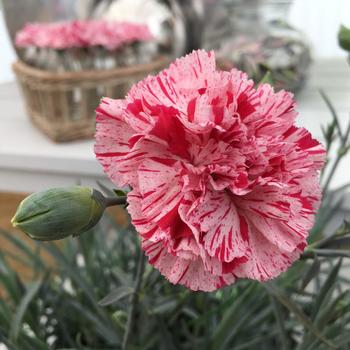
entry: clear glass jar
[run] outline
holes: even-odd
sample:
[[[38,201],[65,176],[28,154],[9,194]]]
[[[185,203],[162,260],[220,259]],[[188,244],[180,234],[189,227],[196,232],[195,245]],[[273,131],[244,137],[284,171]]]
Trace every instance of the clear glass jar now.
[[[311,61],[310,47],[303,33],[290,26],[286,20],[291,0],[236,0],[231,2],[232,10],[231,24],[233,29],[232,36],[223,40],[217,54],[220,66],[224,69],[236,67],[244,71],[257,82],[261,80],[269,70],[276,90],[284,89],[295,92],[304,85]]]

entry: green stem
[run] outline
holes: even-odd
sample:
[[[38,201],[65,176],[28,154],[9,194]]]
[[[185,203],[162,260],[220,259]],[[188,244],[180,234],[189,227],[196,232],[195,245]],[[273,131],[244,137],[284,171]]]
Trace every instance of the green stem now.
[[[121,196],[123,197],[105,197],[106,206],[109,207],[119,205],[124,205],[128,202],[126,202],[127,197],[125,196]]]
[[[324,186],[323,191],[324,194],[327,193],[330,183],[339,164],[343,156],[341,155],[337,155],[337,157],[335,161],[327,178],[326,182]]]
[[[137,267],[136,278],[134,290],[132,296],[130,308],[129,310],[127,322],[122,345],[122,350],[127,350],[130,339],[134,326],[137,308],[139,300],[139,293],[145,268],[145,256],[141,250],[140,254]]]
[[[343,152],[342,151],[346,146],[346,144],[348,140],[350,132],[350,121],[343,137],[341,137],[341,142],[339,150],[342,150],[340,151],[342,152],[338,152],[335,162],[334,162],[326,181],[326,182],[323,189],[323,194],[326,194],[328,190],[331,181],[336,170],[342,158],[347,154]]]
[[[334,239],[334,235],[329,235],[331,236],[327,236],[322,239],[319,240],[313,243],[308,246],[309,250],[309,251],[313,251],[315,249],[322,248],[322,246],[323,246],[330,242]]]
[[[343,143],[344,139],[344,136],[343,136],[339,120],[337,113],[333,105],[328,97],[322,89],[319,90],[322,98],[326,104],[330,111],[333,117],[338,133],[339,136]]]
[[[339,149],[341,152],[338,151],[337,157],[331,169],[324,186],[323,190],[323,194],[327,193],[330,183],[337,168],[341,160],[345,155],[346,152],[343,152],[343,150],[346,146],[349,137],[350,131],[350,121],[348,124],[344,134],[343,134],[337,113],[335,109],[330,100],[321,88],[320,93],[322,98],[331,112],[340,140],[340,147]],[[327,146],[327,154],[330,148],[330,143]],[[324,175],[324,170],[322,168],[321,177]]]
[[[305,260],[306,259],[314,259],[315,255],[319,257],[331,257],[336,258],[341,257],[350,258],[350,252],[346,250],[326,249],[310,249],[306,251],[301,255],[301,259]]]

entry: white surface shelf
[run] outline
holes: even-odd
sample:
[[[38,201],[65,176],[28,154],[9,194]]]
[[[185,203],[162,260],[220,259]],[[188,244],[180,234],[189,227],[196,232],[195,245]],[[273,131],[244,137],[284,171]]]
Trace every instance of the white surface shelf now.
[[[80,183],[96,185],[96,181],[105,181],[106,179],[101,167],[95,159],[93,150],[94,140],[88,140],[65,143],[54,143],[32,125],[26,113],[19,89],[15,83],[0,84],[0,119],[1,125],[0,152],[0,191],[31,192],[55,186],[61,186]]]
[[[15,83],[0,84],[0,125],[1,129],[0,146],[0,191],[31,192],[55,186],[61,186],[80,183],[94,185],[98,181],[109,182],[95,158],[93,151],[94,140],[81,141],[62,144],[56,144],[51,141],[31,124],[26,114],[20,93]],[[341,122],[344,126],[349,119],[350,105],[350,69],[345,59],[323,60],[314,63],[307,86],[297,95],[298,107],[300,114],[298,124],[307,127],[316,138],[322,139],[320,125],[331,121],[331,115],[321,98],[319,92],[320,87],[324,90],[332,101],[339,115]],[[333,187],[349,182],[350,157],[346,158],[334,180]]]

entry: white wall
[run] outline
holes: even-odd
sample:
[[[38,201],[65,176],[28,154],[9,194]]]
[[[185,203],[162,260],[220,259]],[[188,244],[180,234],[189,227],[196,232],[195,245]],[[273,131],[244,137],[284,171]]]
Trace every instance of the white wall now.
[[[338,48],[336,39],[337,31],[341,23],[350,26],[350,0],[294,0],[290,14],[290,22],[297,27],[306,33],[312,44],[315,58],[322,57],[344,56],[344,52]],[[6,81],[13,79],[13,75],[11,71],[10,64],[16,58],[8,39],[2,14],[0,12],[0,83]]]
[[[9,41],[9,37],[8,37],[4,20],[1,9],[0,12],[0,67],[0,83],[13,80],[13,74],[10,67],[11,63],[15,60],[15,54],[13,49]]]
[[[340,23],[350,27],[350,0],[294,0],[294,2],[290,12],[290,22],[296,27],[306,33],[313,46],[315,57],[326,57],[345,56],[344,52],[338,47],[337,40],[337,34]]]

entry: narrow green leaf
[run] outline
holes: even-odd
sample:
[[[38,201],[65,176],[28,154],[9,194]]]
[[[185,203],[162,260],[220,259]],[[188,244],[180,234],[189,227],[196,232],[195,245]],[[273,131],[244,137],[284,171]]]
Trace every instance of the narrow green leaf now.
[[[255,337],[254,337],[250,340],[244,343],[238,345],[234,347],[234,350],[246,350],[259,349],[261,345],[261,344],[265,343],[267,339],[272,338],[274,338],[279,335],[278,334],[279,331],[277,330],[270,330],[272,331],[268,333],[270,334],[264,334],[263,336]]]
[[[323,99],[327,106],[330,111],[336,126],[339,136],[343,141],[344,138],[341,128],[338,115],[332,103],[326,94],[321,88],[319,91],[321,95],[322,99]]]
[[[328,322],[330,322],[331,319],[335,319],[339,318],[341,309],[340,306],[343,302],[345,310],[350,309],[349,301],[345,299],[350,295],[350,290],[347,290],[342,293],[330,303],[322,308],[318,313],[316,318],[315,320],[318,327],[322,330],[324,326],[326,326]]]
[[[10,297],[15,303],[19,303],[21,299],[22,293],[21,285],[19,285],[17,277],[15,272],[8,265],[4,257],[2,252],[0,250],[0,284],[6,292],[6,294],[10,296]]]
[[[328,195],[330,196],[334,196],[335,194],[344,193],[346,189],[347,190],[350,186],[350,183],[347,183],[343,185],[338,187],[331,191],[329,191]]]
[[[105,297],[100,301],[99,300],[99,305],[102,306],[107,306],[117,302],[121,300],[126,297],[130,296],[134,292],[133,288],[125,286],[121,286],[113,290]]]
[[[336,213],[341,209],[344,202],[344,198],[340,198],[334,205],[334,206],[330,205],[326,207],[328,208],[323,207],[318,211],[316,222],[310,233],[311,239],[310,243],[314,243],[315,236],[322,231],[331,218],[333,218]]]
[[[95,325],[96,329],[97,332],[106,340],[110,343],[120,344],[119,343],[119,336],[115,329],[113,329],[112,324],[109,324],[109,327],[106,327],[106,323],[102,322],[98,315],[90,309],[85,308],[83,305],[76,301],[72,300],[69,304],[78,312]]]
[[[319,260],[315,254],[315,256],[311,266],[310,267],[307,271],[303,279],[302,280],[301,288],[302,292],[306,287],[311,281],[320,271],[320,267],[321,265]]]
[[[12,320],[10,330],[10,339],[14,342],[17,338],[22,325],[22,321],[24,317],[30,303],[34,298],[38,292],[41,286],[42,281],[37,281],[30,285],[29,285],[25,295],[24,296],[21,301]]]
[[[18,252],[14,251],[14,253],[12,248],[11,246],[10,250],[5,250],[5,249],[2,251],[5,257],[8,258],[13,261],[26,267],[31,263],[33,262],[29,262],[28,259],[26,259],[19,255]],[[38,270],[38,269],[39,268],[35,269]],[[13,251],[10,251],[11,250]]]
[[[348,235],[350,233],[350,229],[348,224],[344,219],[344,221],[339,227],[336,231],[329,235],[321,238],[319,240],[315,241],[311,244],[309,244],[309,248],[315,249],[316,248],[323,248],[327,246],[327,244],[337,238]]]
[[[225,313],[223,318],[215,330],[212,339],[212,344],[209,348],[213,350],[218,350],[223,349],[231,332],[232,326],[237,318],[242,318],[239,314],[239,309],[246,301],[252,293],[256,289],[257,285],[255,283],[251,283],[235,300],[233,300],[232,304]]]
[[[36,254],[34,252],[26,243],[13,234],[5,231],[0,228],[0,235],[4,237],[7,240],[13,245],[18,248],[20,252],[24,253],[28,258],[28,262],[32,262],[35,266],[37,266],[42,269],[45,269],[45,266],[41,258]]]
[[[307,329],[315,336],[319,339],[324,343],[329,346],[330,349],[336,349],[335,345],[323,336],[323,334],[316,328],[308,317],[304,313],[302,309],[290,299],[286,296],[284,292],[277,287],[271,283],[265,283],[264,285],[267,290],[274,296],[278,299],[280,303],[284,305],[288,310],[294,314],[305,327]]]
[[[341,257],[350,258],[350,251],[346,250],[328,249],[314,249],[311,251],[319,256],[328,257],[339,258]]]
[[[5,298],[0,298],[0,310],[3,312],[0,312],[0,319],[4,321],[9,322],[10,319],[13,313],[13,310],[11,310],[11,304],[14,301],[8,298],[5,301]]]
[[[336,124],[335,120],[332,120],[332,122],[330,124],[329,123],[325,129],[322,125],[321,128],[325,141],[327,142],[327,151],[329,151],[334,140],[334,133],[336,125]]]
[[[97,183],[101,190],[107,195],[112,197],[115,196],[119,197],[123,197],[127,195],[127,191],[126,191],[119,189],[112,189],[104,185],[102,182],[98,181],[97,182]]]
[[[175,300],[172,298],[168,298],[168,300],[163,301],[165,302],[160,303],[155,306],[149,311],[153,314],[161,314],[168,313],[174,310],[176,307],[178,303],[178,302],[175,298]]]
[[[48,251],[61,267],[71,278],[79,287],[89,300],[97,318],[105,325],[105,330],[113,334],[111,322],[111,318],[109,316],[98,304],[97,297],[92,286],[88,282],[88,281],[81,276],[79,269],[71,265],[67,258],[60,250],[56,245],[52,244],[46,244],[42,246]],[[118,339],[114,333],[113,340],[117,341]]]
[[[284,317],[282,313],[282,310],[279,303],[276,301],[276,297],[272,295],[271,296],[271,300],[273,307],[278,327],[279,331],[279,335],[282,347],[280,348],[283,350],[287,350],[290,348],[289,343],[288,335],[285,326],[284,321]]]
[[[335,343],[337,346],[338,347],[345,345],[350,345],[350,332],[347,334],[342,334],[340,335]],[[347,349],[349,349],[348,346]]]
[[[93,305],[96,304],[97,306],[96,296],[92,289],[88,283],[80,274],[79,270],[68,261],[66,257],[55,244],[48,243],[43,246],[48,252],[56,261],[59,265],[61,269],[65,271],[77,284],[90,300]]]
[[[120,284],[127,286],[132,286],[133,282],[130,275],[126,273],[127,272],[117,266],[115,266],[113,270],[111,272],[114,277],[119,283]]]
[[[315,319],[318,312],[322,309],[323,303],[329,293],[332,293],[333,289],[334,289],[336,280],[342,263],[343,262],[340,258],[337,264],[336,264],[327,278],[322,287],[318,295],[317,296],[312,309],[311,318],[313,320]]]
[[[270,305],[268,305],[260,311],[258,312],[248,320],[247,325],[254,328],[257,327],[270,318],[273,313],[273,307]]]
[[[76,242],[79,250],[83,258],[84,266],[86,270],[87,276],[89,276],[90,283],[96,285],[97,283],[102,284],[106,281],[101,280],[101,275],[99,270],[100,268],[96,261],[97,257],[96,256],[96,250],[92,246],[96,243],[95,234],[93,234],[97,232],[87,232],[88,234],[78,237]]]
[[[161,318],[159,318],[158,321],[160,334],[161,344],[161,349],[168,350],[174,350],[179,349],[179,348],[175,342],[175,340],[174,338],[165,325],[165,320],[164,320]]]
[[[320,247],[330,249],[349,250],[350,253],[350,235],[346,235],[348,236],[338,237],[340,238],[335,238]]]
[[[267,71],[262,79],[258,82],[258,86],[264,84],[268,84],[273,85],[273,81],[271,72],[269,71]]]
[[[322,124],[321,127],[322,134],[325,140],[327,141],[328,137],[327,138],[328,133],[324,126]]]
[[[41,340],[35,336],[32,336],[24,335],[24,337],[30,345],[32,350],[51,350],[48,344],[45,343]]]

